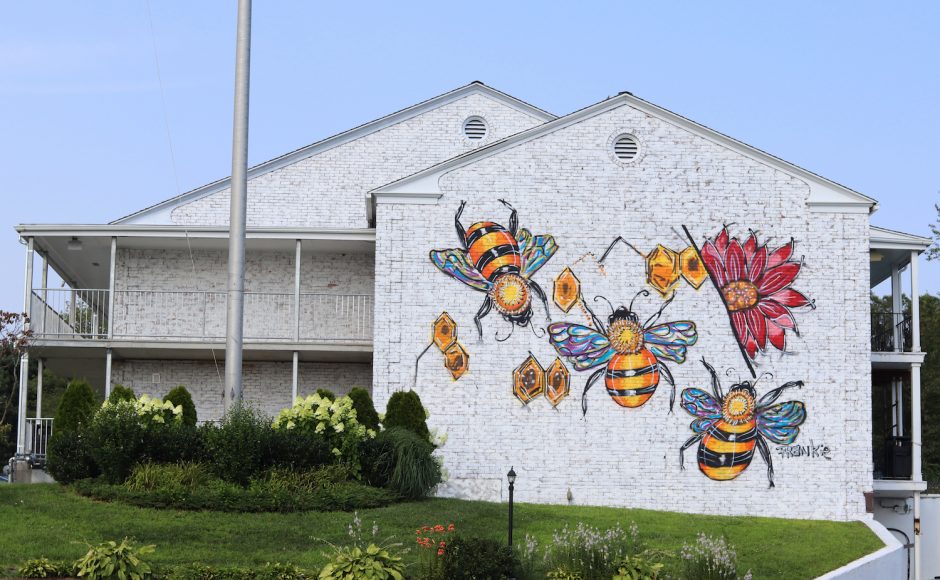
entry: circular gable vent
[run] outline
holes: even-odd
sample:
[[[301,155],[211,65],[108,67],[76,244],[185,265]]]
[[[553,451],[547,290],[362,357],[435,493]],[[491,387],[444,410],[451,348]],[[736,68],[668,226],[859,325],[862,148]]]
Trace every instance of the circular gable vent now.
[[[637,156],[639,145],[635,137],[631,135],[621,135],[614,141],[614,155],[621,161],[631,161]]]
[[[471,140],[481,140],[486,136],[487,128],[485,121],[479,117],[470,117],[464,122],[463,129],[466,137]]]

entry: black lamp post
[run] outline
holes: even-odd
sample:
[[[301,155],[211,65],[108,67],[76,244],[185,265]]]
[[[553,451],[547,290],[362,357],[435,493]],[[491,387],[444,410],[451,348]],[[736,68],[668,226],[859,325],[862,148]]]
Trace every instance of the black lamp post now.
[[[507,475],[509,486],[509,507],[508,530],[508,544],[511,549],[513,545],[512,537],[513,529],[513,501],[514,485],[516,477],[516,474],[512,466]]]

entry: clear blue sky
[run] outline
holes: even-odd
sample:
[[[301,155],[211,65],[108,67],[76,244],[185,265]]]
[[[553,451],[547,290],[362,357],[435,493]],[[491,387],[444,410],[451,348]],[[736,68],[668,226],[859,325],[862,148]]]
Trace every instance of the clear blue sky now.
[[[927,236],[940,184],[940,3],[786,2],[557,3],[473,2],[386,3],[255,1],[253,25],[250,162],[257,163],[477,79],[555,113],[566,114],[624,89],[878,199],[881,207],[872,223]],[[21,310],[23,253],[12,228],[15,223],[104,223],[176,194],[145,0],[105,2],[6,2],[0,22],[0,247],[0,309]],[[150,0],[180,190],[185,191],[229,174],[236,0],[196,2]],[[924,263],[922,288],[940,292],[940,264]]]

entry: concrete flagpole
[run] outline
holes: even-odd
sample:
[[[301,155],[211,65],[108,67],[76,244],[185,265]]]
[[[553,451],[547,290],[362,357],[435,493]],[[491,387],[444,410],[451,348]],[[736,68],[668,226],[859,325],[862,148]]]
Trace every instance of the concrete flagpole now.
[[[251,0],[239,0],[237,20],[236,64],[233,133],[228,270],[228,281],[225,367],[225,390],[223,394],[224,407],[226,411],[242,398],[242,363],[244,296],[245,244],[247,195],[247,165],[249,105]]]

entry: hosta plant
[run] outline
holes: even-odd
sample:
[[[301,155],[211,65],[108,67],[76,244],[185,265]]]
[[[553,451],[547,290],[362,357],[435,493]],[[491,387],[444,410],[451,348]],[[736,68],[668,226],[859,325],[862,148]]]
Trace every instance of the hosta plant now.
[[[30,559],[23,563],[19,568],[19,576],[23,578],[56,578],[71,575],[71,566],[65,564],[54,562],[46,558]]]
[[[340,580],[351,579],[374,580],[403,580],[405,566],[402,562],[402,558],[391,553],[387,547],[382,547],[375,544],[370,544],[364,548],[357,547],[341,548],[333,555],[333,560],[322,569],[318,577],[322,580]]]
[[[89,550],[75,565],[77,576],[91,580],[108,580],[112,579],[131,580],[144,580],[152,577],[151,567],[143,558],[154,551],[155,545],[135,546],[128,538],[124,538],[120,543],[113,541],[104,542],[96,546],[89,545]]]

